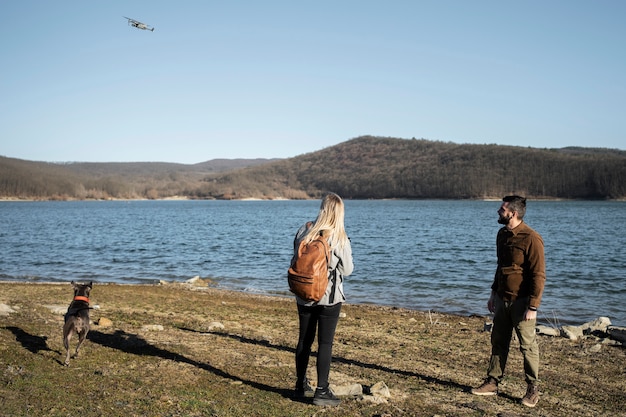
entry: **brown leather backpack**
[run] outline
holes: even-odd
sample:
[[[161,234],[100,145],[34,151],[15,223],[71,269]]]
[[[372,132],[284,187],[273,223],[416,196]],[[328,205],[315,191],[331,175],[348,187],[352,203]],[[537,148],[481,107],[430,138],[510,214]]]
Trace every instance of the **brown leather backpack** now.
[[[292,264],[288,270],[288,282],[291,293],[292,292],[305,301],[319,301],[325,293],[328,283],[328,277],[329,275],[328,266],[330,258],[330,247],[326,238],[320,235],[309,243],[307,244],[303,241],[300,242],[297,253]],[[310,228],[310,222],[306,225]]]

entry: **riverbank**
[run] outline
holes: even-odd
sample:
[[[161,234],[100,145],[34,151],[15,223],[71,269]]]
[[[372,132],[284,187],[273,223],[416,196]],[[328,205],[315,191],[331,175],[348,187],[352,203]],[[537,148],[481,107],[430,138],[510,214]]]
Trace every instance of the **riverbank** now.
[[[198,284],[137,285],[95,284],[91,294],[91,318],[93,325],[80,355],[66,367],[61,365],[64,355],[62,335],[63,316],[72,297],[70,284],[29,284],[0,282],[0,302],[11,310],[0,316],[0,405],[5,415],[32,415],[269,416],[310,416],[323,411],[311,404],[290,399],[296,373],[293,359],[297,330],[297,318],[294,300],[220,290]],[[346,397],[340,406],[327,414],[335,416],[570,416],[626,415],[625,348],[605,343],[593,336],[574,341],[561,337],[540,336],[542,396],[537,408],[530,410],[518,403],[525,390],[521,355],[513,341],[507,375],[500,396],[487,398],[470,395],[469,390],[483,379],[490,350],[484,317],[466,317],[367,305],[345,305],[337,331],[330,382],[339,390],[361,386],[365,394]],[[377,395],[368,395],[369,386],[388,387]],[[315,380],[314,367],[310,368],[310,379]]]

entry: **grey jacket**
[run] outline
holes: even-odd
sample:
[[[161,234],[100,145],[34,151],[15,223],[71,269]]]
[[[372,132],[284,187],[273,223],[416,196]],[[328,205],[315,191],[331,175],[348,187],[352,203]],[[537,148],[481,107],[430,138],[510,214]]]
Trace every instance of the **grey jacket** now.
[[[332,250],[331,258],[329,264],[329,283],[326,289],[324,296],[317,302],[310,301],[308,302],[296,296],[297,303],[303,305],[309,306],[318,305],[324,305],[328,306],[340,303],[346,300],[343,287],[343,277],[352,274],[354,267],[350,240],[341,248],[336,248]],[[306,236],[307,226],[306,223],[297,231],[294,243],[294,254],[292,258],[292,262],[296,255],[301,240]],[[329,240],[329,244],[332,246],[332,240]]]

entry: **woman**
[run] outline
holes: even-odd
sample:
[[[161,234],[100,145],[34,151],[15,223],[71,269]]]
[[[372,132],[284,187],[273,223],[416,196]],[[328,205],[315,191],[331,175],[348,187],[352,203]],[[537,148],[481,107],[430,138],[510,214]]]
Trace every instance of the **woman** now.
[[[351,274],[353,270],[353,262],[350,241],[345,231],[344,224],[344,205],[342,199],[334,193],[330,193],[323,198],[317,218],[311,226],[305,224],[298,230],[294,242],[294,259],[301,241],[309,242],[321,235],[327,238],[331,249],[331,257],[329,261],[329,281],[324,295],[318,302],[306,301],[296,296],[297,305],[299,316],[299,339],[296,351],[296,359],[297,379],[295,393],[296,398],[302,398],[313,391],[308,382],[306,375],[311,349],[317,331],[318,329],[317,385],[312,402],[316,405],[337,405],[341,402],[330,389],[328,380],[329,376],[332,352],[332,346],[342,304],[345,300],[343,288],[343,277]]]

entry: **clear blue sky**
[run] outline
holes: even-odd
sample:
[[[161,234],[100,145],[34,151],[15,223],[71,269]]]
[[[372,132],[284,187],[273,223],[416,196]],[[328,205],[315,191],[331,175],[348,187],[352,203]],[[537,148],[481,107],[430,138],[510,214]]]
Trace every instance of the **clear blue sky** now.
[[[546,148],[576,146],[626,149],[626,1],[535,0],[525,1],[436,0],[376,1],[361,0],[273,1],[156,1],[43,1],[0,1],[0,155],[29,160],[57,162],[80,161],[154,161],[195,163],[217,158],[287,158],[314,151],[363,135],[426,139],[460,143],[489,143]],[[124,15],[156,27],[153,33],[128,27]]]

